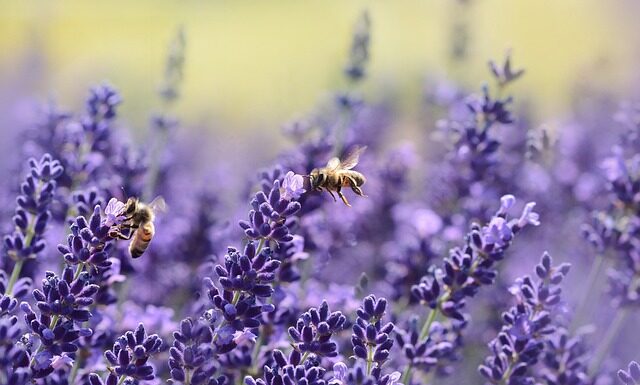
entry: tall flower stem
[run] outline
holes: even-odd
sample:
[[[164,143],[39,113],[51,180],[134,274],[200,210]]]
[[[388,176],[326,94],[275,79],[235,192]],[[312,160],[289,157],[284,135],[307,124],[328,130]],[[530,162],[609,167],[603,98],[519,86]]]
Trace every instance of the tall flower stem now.
[[[598,253],[592,263],[585,286],[582,286],[585,288],[579,301],[577,306],[575,315],[571,324],[571,330],[574,330],[582,324],[587,310],[589,301],[591,298],[600,274],[605,259],[603,254]]]
[[[599,370],[610,350],[616,338],[621,330],[630,311],[628,308],[622,308],[617,312],[615,317],[602,340],[601,341],[589,368],[589,373],[592,375],[596,374]]]
[[[21,259],[16,262],[14,266],[8,283],[6,295],[13,295],[13,289],[16,283],[20,276],[20,274],[25,262],[25,259]],[[32,214],[25,232],[25,238],[24,242],[26,247],[30,247],[32,242],[35,235],[35,225],[37,217],[36,215]],[[39,196],[39,195],[44,183],[40,180],[36,185],[34,196]]]
[[[438,308],[431,310],[421,330],[420,337],[419,337],[421,340],[427,337],[430,330],[432,324],[435,320],[438,312]]]
[[[13,294],[13,289],[16,282],[20,275],[22,268],[24,264],[25,260],[21,259],[16,262],[13,268],[7,288],[7,295],[9,296]]]
[[[436,307],[435,309],[431,309],[429,313],[425,322],[422,327],[419,339],[422,340],[428,336],[431,326],[435,320],[438,313],[438,308]],[[413,367],[412,363],[409,363],[402,376],[401,381],[402,384],[408,385],[411,379],[411,374]]]

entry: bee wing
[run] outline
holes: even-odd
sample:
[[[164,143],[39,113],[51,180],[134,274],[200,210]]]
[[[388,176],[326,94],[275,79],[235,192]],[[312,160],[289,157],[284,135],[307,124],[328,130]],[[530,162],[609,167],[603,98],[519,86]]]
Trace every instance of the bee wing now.
[[[165,213],[168,209],[167,205],[163,197],[159,196],[155,198],[147,205],[152,209],[153,213]]]
[[[337,170],[341,163],[339,158],[335,157],[332,157],[328,162],[326,167],[331,170]]]
[[[339,167],[344,170],[348,170],[351,169],[357,165],[359,160],[360,155],[366,150],[367,146],[355,146],[345,157],[340,163]]]

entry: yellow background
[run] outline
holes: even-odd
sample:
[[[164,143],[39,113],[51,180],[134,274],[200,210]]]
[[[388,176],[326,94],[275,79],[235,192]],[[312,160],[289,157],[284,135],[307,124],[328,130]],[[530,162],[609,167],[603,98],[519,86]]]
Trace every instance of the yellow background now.
[[[159,106],[155,92],[161,80],[167,47],[178,25],[184,25],[187,36],[186,66],[183,95],[176,110],[187,123],[246,129],[278,129],[282,123],[309,110],[330,91],[342,86],[341,71],[345,63],[353,24],[361,10],[368,9],[372,20],[372,38],[370,76],[362,91],[374,100],[391,95],[409,121],[419,108],[427,76],[447,75],[476,89],[487,76],[486,60],[501,57],[509,47],[513,50],[515,66],[527,68],[527,75],[513,91],[518,96],[535,98],[541,121],[566,112],[568,98],[576,81],[588,79],[615,91],[626,92],[635,82],[634,58],[638,53],[632,19],[638,10],[629,2],[585,0],[471,0],[465,3],[453,0],[347,1],[343,0],[277,1],[160,1],[156,0],[128,1],[0,1],[0,85],[24,85],[33,96],[41,98],[54,97],[66,106],[78,109],[89,85],[107,80],[121,91],[126,102],[123,106],[123,118],[134,127],[145,126],[149,111]],[[452,25],[457,20],[467,21],[471,35],[469,60],[462,65],[453,65],[449,58]],[[21,76],[31,78],[25,83],[15,82]]]

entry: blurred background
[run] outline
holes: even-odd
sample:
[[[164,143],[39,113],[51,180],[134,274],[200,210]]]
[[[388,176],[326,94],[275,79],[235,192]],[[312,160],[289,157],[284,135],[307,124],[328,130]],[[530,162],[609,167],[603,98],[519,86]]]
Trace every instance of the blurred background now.
[[[567,112],[573,85],[585,79],[614,91],[626,94],[637,79],[637,27],[633,19],[637,6],[628,1],[556,0],[378,1],[159,1],[10,1],[0,0],[0,111],[4,116],[2,131],[15,129],[33,101],[55,100],[62,106],[73,110],[81,106],[89,87],[105,80],[117,88],[124,98],[119,120],[132,128],[140,140],[148,125],[149,113],[160,106],[157,91],[162,81],[168,47],[181,25],[186,37],[184,79],[179,102],[175,104],[175,113],[186,126],[206,126],[227,137],[259,132],[263,135],[277,134],[283,123],[309,111],[318,102],[343,85],[342,70],[346,62],[354,22],[363,9],[368,9],[372,22],[371,60],[368,77],[360,90],[370,100],[388,99],[394,103],[402,118],[395,123],[409,130],[413,127],[429,77],[444,76],[476,90],[488,76],[486,61],[500,58],[511,48],[515,67],[525,67],[528,73],[512,92],[521,100],[534,99],[535,116],[547,123]],[[456,47],[463,47],[464,60],[454,60]]]

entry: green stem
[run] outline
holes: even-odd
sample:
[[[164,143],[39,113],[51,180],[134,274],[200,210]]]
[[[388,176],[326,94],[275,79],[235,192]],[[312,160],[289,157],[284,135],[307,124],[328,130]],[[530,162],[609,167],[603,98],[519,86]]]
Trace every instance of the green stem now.
[[[425,339],[428,335],[430,328],[436,317],[438,312],[438,308],[431,310],[421,330],[420,336],[419,339],[421,340]]]
[[[241,291],[236,291],[234,294],[232,301],[232,304],[235,305],[237,304],[239,300],[241,295]]]
[[[158,139],[155,146],[153,146],[150,162],[150,166],[147,174],[148,178],[142,196],[145,201],[150,201],[153,194],[156,188],[158,176],[160,168],[160,156],[163,150],[166,146],[168,139],[168,134],[167,130],[162,130],[158,136],[157,134]]]
[[[595,375],[599,370],[610,350],[613,343],[621,330],[630,311],[628,308],[622,308],[617,313],[611,325],[610,325],[597,350],[588,371],[591,375]]]
[[[301,359],[300,365],[302,365],[306,360],[308,357],[309,353],[308,351],[304,353]]]
[[[78,356],[74,362],[69,378],[69,384],[73,385],[77,376],[78,371],[82,363],[80,362],[82,361],[81,356]]]
[[[81,263],[78,264],[73,278],[73,281],[77,280],[80,275],[84,269],[85,264],[81,262]]]
[[[189,368],[186,368],[185,371],[185,380],[184,385],[190,385],[191,383],[191,373]]]
[[[588,275],[586,283],[577,307],[570,329],[574,330],[581,325],[589,304],[592,296],[593,290],[600,275],[603,263],[605,259],[603,254],[597,254],[591,265],[591,269]]]
[[[428,336],[431,326],[435,320],[438,313],[438,308],[436,307],[435,309],[431,309],[425,322],[421,330],[419,340],[423,340]],[[402,377],[401,383],[407,385],[411,382],[411,376],[413,367],[410,362],[405,370]]]
[[[264,337],[263,339],[264,332],[265,334],[264,328],[262,328],[254,346],[254,349],[252,355],[252,363],[255,365],[257,362],[262,344]]]
[[[19,259],[16,263],[13,268],[13,270],[8,284],[6,296],[10,296],[13,294],[13,290],[14,286],[18,279],[23,266],[25,261],[24,259]]]
[[[265,244],[265,238],[260,238],[255,254],[258,255],[262,250]]]
[[[366,366],[367,370],[367,375],[370,375],[371,373],[372,366],[373,360],[373,350],[371,346],[368,346],[367,349],[367,362]]]
[[[119,385],[123,384],[124,380],[125,382],[126,376],[122,376],[117,385]]]
[[[400,384],[409,385],[409,378],[411,374],[412,368],[413,368],[412,363],[409,363],[403,373]]]

